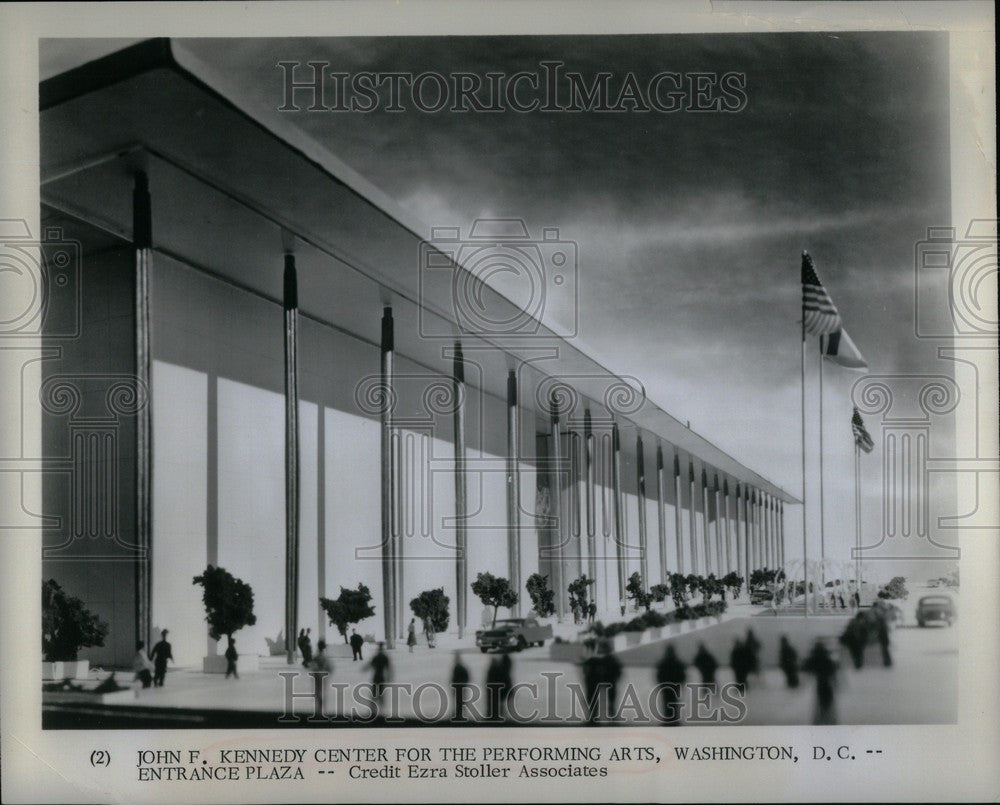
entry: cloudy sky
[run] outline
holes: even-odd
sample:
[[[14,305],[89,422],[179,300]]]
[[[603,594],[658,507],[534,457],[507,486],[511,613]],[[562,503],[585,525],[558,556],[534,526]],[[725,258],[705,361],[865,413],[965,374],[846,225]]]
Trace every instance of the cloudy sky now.
[[[522,217],[535,235],[550,226],[579,245],[579,340],[612,370],[642,378],[651,399],[725,450],[797,496],[800,492],[800,252],[807,248],[874,374],[952,373],[934,354],[937,345],[913,338],[914,246],[928,228],[950,222],[947,38],[933,33],[802,34],[568,37],[474,37],[250,40],[185,40],[185,46],[275,109],[282,104],[282,60],[329,62],[341,72],[537,72],[543,60],[556,60],[587,78],[609,71],[613,87],[633,72],[642,87],[657,72],[745,73],[747,106],[739,113],[456,113],[452,112],[284,113],[286,117],[428,225],[468,228],[479,217]],[[842,553],[853,540],[853,454],[849,424],[851,387],[860,375],[830,366],[826,372],[826,459],[827,541]],[[865,459],[865,541],[880,534],[879,450]],[[554,303],[547,315],[564,320],[573,312]],[[800,533],[796,516],[787,516],[789,537]],[[878,442],[878,422],[868,425]],[[818,421],[810,416],[811,441]]]

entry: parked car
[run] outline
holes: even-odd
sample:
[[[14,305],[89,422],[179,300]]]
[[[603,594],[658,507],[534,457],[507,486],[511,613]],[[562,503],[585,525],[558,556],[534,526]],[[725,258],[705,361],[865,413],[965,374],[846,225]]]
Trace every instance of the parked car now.
[[[754,605],[760,605],[769,604],[774,597],[774,592],[767,587],[755,587],[750,594],[750,603]]]
[[[552,638],[553,634],[552,626],[547,624],[540,624],[535,618],[527,617],[501,620],[496,621],[490,629],[476,631],[476,644],[484,654],[491,648],[522,650],[531,645],[543,646],[546,640]]]
[[[916,615],[918,626],[924,627],[932,623],[943,623],[950,627],[957,616],[954,602],[949,596],[941,595],[929,595],[919,599]]]

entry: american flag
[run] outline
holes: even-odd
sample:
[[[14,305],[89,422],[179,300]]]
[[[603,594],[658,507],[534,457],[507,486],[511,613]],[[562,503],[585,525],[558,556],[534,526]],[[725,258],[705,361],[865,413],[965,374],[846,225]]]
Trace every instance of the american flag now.
[[[839,314],[832,300],[820,281],[813,266],[812,260],[808,252],[803,252],[802,259],[801,275],[803,299],[803,316],[805,331],[811,335],[822,335],[832,333],[840,329],[842,322]]]
[[[870,453],[874,447],[874,443],[866,429],[856,406],[853,411],[852,422],[852,430],[855,442],[858,447],[866,453]]]

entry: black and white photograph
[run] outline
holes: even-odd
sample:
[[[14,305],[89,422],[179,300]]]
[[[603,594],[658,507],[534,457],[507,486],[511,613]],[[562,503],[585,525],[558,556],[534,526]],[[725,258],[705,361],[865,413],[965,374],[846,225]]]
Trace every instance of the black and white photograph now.
[[[700,29],[684,16],[640,26],[592,4],[522,7],[537,25],[472,21],[473,4],[416,4],[398,12],[429,23],[379,25],[390,5],[292,3],[283,29],[281,3],[214,19],[197,3],[182,27],[151,13],[144,25],[38,25],[29,119],[32,148],[16,190],[34,202],[29,218],[0,208],[0,356],[4,378],[1,530],[10,555],[3,596],[20,606],[5,618],[5,706],[12,706],[7,662],[15,652],[30,729],[49,747],[78,745],[79,797],[92,801],[495,800],[718,800],[726,774],[746,775],[750,801],[831,798],[993,798],[997,791],[997,549],[997,255],[992,3],[955,3],[953,20],[939,4],[875,4],[866,24],[830,4],[722,3]],[[3,757],[19,739],[6,712]],[[861,785],[902,773],[901,789]],[[52,801],[19,785],[12,801]],[[980,758],[979,772],[962,780],[956,766]],[[934,756],[949,770],[911,766]]]

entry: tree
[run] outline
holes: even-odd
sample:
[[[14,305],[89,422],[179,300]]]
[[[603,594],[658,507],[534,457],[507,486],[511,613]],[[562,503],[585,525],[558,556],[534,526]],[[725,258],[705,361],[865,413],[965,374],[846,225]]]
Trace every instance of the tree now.
[[[554,602],[555,592],[548,586],[548,576],[537,573],[533,573],[526,582],[526,589],[532,601],[533,607],[539,617],[548,617],[555,613],[556,609]]]
[[[658,603],[665,601],[668,595],[670,595],[670,587],[666,584],[656,584],[651,586],[650,590],[650,594],[653,600]]]
[[[352,625],[375,615],[375,610],[371,603],[371,594],[369,589],[366,585],[359,583],[357,589],[349,589],[342,587],[337,599],[320,598],[320,603],[326,614],[331,624],[336,626],[347,644],[347,634],[348,628]]]
[[[722,584],[730,589],[734,597],[739,596],[744,580],[737,572],[733,571],[725,575],[721,580]]]
[[[431,624],[435,632],[443,632],[447,629],[449,622],[449,597],[444,594],[443,587],[424,591],[410,601],[410,608],[414,615],[422,621],[427,619]]]
[[[69,596],[53,578],[42,584],[42,647],[44,660],[48,662],[76,661],[81,648],[102,646],[109,630],[108,624],[89,610],[79,598]]]
[[[687,604],[687,578],[684,574],[677,572],[670,575],[670,593],[676,609],[683,609]]]
[[[588,605],[589,592],[588,588],[595,583],[595,579],[589,579],[586,575],[582,575],[568,585],[569,601],[571,609],[578,605],[584,612]]]
[[[486,607],[493,607],[493,622],[495,623],[499,607],[511,608],[518,602],[518,594],[512,588],[508,579],[501,577],[494,577],[490,572],[478,573],[476,579],[471,586],[472,591]]]
[[[636,608],[643,607],[649,612],[652,597],[643,587],[641,575],[639,572],[635,572],[630,576],[626,586],[626,591],[627,597],[633,601]]]
[[[206,621],[209,625],[209,634],[213,640],[218,640],[223,636],[231,637],[237,631],[245,626],[256,624],[256,617],[253,612],[253,592],[251,587],[240,579],[235,577],[223,568],[209,564],[204,572],[193,579],[193,584],[203,586],[203,601],[206,612]]]
[[[905,584],[905,577],[897,576],[891,579],[878,593],[878,598],[885,599],[906,599],[908,595],[908,591]]]
[[[685,581],[690,595],[692,595],[699,591],[702,586],[702,577],[696,574],[692,573],[688,574]]]

